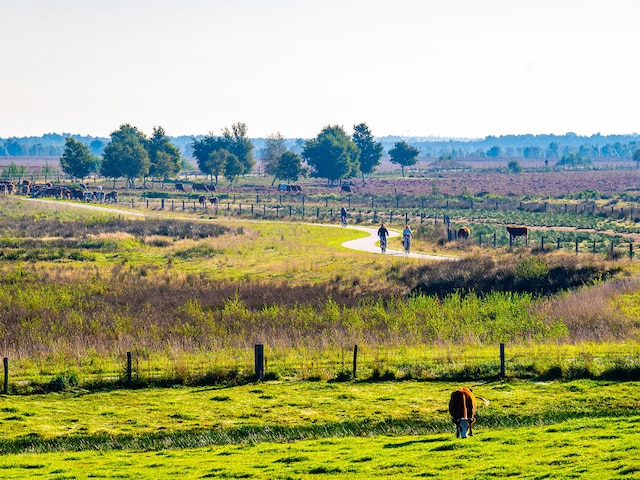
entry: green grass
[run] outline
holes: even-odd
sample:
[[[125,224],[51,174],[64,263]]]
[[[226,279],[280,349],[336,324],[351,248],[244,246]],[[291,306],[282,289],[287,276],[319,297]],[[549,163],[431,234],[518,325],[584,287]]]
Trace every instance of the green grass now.
[[[322,474],[348,478],[435,476],[442,479],[463,472],[475,478],[493,478],[501,476],[579,478],[631,478],[639,472],[633,466],[640,449],[633,440],[640,425],[640,409],[635,401],[638,383],[577,381],[541,383],[491,383],[474,385],[475,393],[491,401],[479,408],[474,438],[457,440],[447,412],[448,395],[458,384],[434,382],[386,382],[337,384],[321,382],[273,382],[222,389],[181,388],[0,398],[0,421],[2,425],[0,467],[11,478],[31,478],[35,475],[58,475],[65,478],[86,478],[90,476],[133,476],[137,478],[165,478],[178,471],[187,478],[306,478]]]

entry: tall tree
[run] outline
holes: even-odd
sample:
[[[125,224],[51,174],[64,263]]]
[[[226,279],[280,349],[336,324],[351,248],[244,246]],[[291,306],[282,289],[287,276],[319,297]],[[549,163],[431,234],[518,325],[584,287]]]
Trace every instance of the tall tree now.
[[[255,165],[255,161],[253,154],[254,146],[248,136],[248,129],[246,123],[234,123],[231,128],[225,127],[221,133],[225,143],[225,148],[232,154],[236,156],[244,168],[240,175],[251,173]]]
[[[273,185],[277,179],[276,174],[278,160],[287,150],[285,140],[279,132],[266,137],[265,145],[262,151],[261,156],[265,174],[270,175],[275,175],[271,185]]]
[[[224,163],[224,176],[230,183],[232,186],[236,178],[244,173],[245,167],[242,163],[237,156],[231,153],[227,153]],[[217,153],[226,152],[223,150]]]
[[[637,148],[633,154],[633,159],[636,163],[636,168],[640,167],[640,148]]]
[[[216,136],[211,132],[200,140],[194,140],[191,145],[194,157],[195,157],[200,171],[206,174],[216,178],[216,184],[218,180],[218,176],[224,172],[224,163],[229,152],[226,148],[226,141],[221,137]]]
[[[359,170],[359,149],[349,137],[341,126],[330,125],[323,128],[315,138],[305,141],[302,156],[311,168],[311,176],[325,178],[332,184],[337,180],[356,176]]]
[[[362,183],[365,184],[365,174],[371,174],[380,163],[383,151],[383,146],[381,142],[376,142],[373,137],[366,123],[362,123],[354,126],[354,133],[352,137],[353,140],[360,150],[359,163],[360,161],[360,170],[362,174]]]
[[[111,133],[111,141],[104,149],[103,160],[100,169],[101,173],[105,176],[115,180],[122,177],[126,178],[128,187],[134,188],[135,184],[135,178],[143,177],[148,174],[150,165],[149,156],[146,147],[148,141],[142,132],[128,124],[124,124],[117,130]]]
[[[181,169],[181,161],[179,148],[173,145],[162,127],[158,126],[153,128],[153,133],[148,142],[148,151],[150,164],[149,173],[152,177],[165,179],[175,177]]]
[[[419,154],[419,150],[404,141],[395,142],[394,147],[389,152],[391,164],[392,163],[401,165],[402,175],[404,178],[404,170],[406,166],[416,165],[417,161],[417,155]]]
[[[74,178],[82,180],[88,176],[95,164],[95,160],[91,154],[87,146],[71,137],[65,139],[65,148],[60,159],[60,165],[64,173]]]
[[[302,158],[298,155],[292,152],[287,151],[279,157],[274,174],[275,175],[274,180],[277,178],[289,181],[297,181],[302,176],[306,175],[307,169],[302,164]]]

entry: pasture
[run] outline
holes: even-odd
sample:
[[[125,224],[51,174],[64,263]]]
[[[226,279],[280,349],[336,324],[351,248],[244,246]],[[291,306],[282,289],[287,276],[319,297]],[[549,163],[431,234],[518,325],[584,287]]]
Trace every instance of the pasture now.
[[[372,180],[377,211],[364,210],[372,199],[359,189],[349,197],[303,184],[307,197],[290,197],[298,216],[261,217],[258,205],[281,200],[251,185],[220,193],[221,208],[161,208],[147,192],[125,192],[113,213],[72,208],[61,202],[45,204],[9,196],[0,198],[0,299],[0,349],[10,361],[9,395],[0,395],[0,465],[7,478],[170,478],[360,478],[451,477],[454,472],[474,478],[632,478],[638,475],[634,438],[640,419],[636,393],[640,376],[638,259],[624,254],[637,231],[635,194],[597,198],[603,214],[595,215],[572,197],[570,182],[536,198],[506,198],[515,192],[501,192],[504,209],[490,207],[495,200],[471,189],[455,199],[439,196],[449,180],[413,178],[396,182],[381,178]],[[335,223],[340,204],[361,201],[363,214],[349,219],[368,226],[386,214],[396,229],[406,218],[395,210],[403,202],[426,203],[421,215],[413,212],[414,250],[462,257],[459,261],[434,265],[403,257],[395,258],[345,250],[340,244],[363,233],[311,223]],[[492,402],[480,408],[474,438],[457,440],[447,413],[448,393],[464,384]],[[535,227],[529,246],[492,248],[490,237],[512,222]],[[449,241],[442,219],[444,213],[457,225],[471,225],[472,243]],[[253,382],[252,346],[265,343],[267,382]],[[506,381],[498,381],[497,345],[507,343]],[[123,382],[125,352],[134,352],[134,382]],[[350,372],[353,346],[360,346],[357,378]],[[545,203],[553,207],[519,208],[520,202]],[[594,185],[569,175],[583,191]],[[612,240],[621,245],[615,256],[609,250]],[[554,240],[540,249],[541,234]],[[562,232],[565,244],[557,249],[555,239]]]
[[[181,478],[451,478],[452,474],[476,478],[635,478],[639,472],[635,460],[639,452],[636,438],[640,420],[636,397],[638,382],[617,383],[585,380],[568,382],[498,382],[473,385],[475,392],[491,402],[479,408],[474,436],[464,440],[456,439],[447,411],[448,395],[459,385],[445,382],[272,382],[228,388],[179,388],[124,391],[84,392],[0,398],[4,436],[0,444],[2,473],[11,478],[166,478],[180,474]]]

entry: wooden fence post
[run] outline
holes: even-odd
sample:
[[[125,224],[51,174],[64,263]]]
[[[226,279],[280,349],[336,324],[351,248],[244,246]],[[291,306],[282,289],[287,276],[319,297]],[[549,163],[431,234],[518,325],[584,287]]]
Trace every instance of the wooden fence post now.
[[[357,366],[357,360],[358,348],[358,344],[354,345],[353,356],[353,376],[354,380],[356,378]]]
[[[129,352],[127,352],[127,358],[126,377],[126,381],[129,386],[132,382],[132,354],[129,350]]]
[[[263,381],[264,379],[264,344],[255,344],[254,348],[255,372],[255,376],[256,380]]]
[[[500,378],[503,379],[505,378],[505,347],[504,343],[500,343]]]
[[[4,373],[3,392],[5,395],[8,394],[8,380],[9,376],[8,365],[8,358],[4,356],[3,361]]]

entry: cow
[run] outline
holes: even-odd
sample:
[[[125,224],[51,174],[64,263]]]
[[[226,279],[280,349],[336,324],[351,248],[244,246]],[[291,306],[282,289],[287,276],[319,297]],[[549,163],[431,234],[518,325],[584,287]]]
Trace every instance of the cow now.
[[[207,199],[205,195],[200,195],[198,199],[200,205],[204,207],[206,204]]]
[[[279,191],[283,191],[290,192],[291,190],[291,189],[290,185],[284,183],[280,183],[277,187]]]
[[[351,193],[352,191],[351,186],[347,185],[342,185],[341,188],[341,192],[347,193]]]
[[[510,246],[511,247],[513,243],[514,238],[522,236],[526,237],[525,238],[525,242],[528,246],[528,228],[525,226],[506,226],[507,230],[509,234]]]
[[[301,186],[296,184],[297,185],[290,185],[290,191],[298,193],[301,193],[302,191],[302,190]]]
[[[214,196],[210,196],[209,198],[209,202],[213,205],[218,204],[219,200],[218,197]]]
[[[175,189],[175,191],[184,192],[185,192],[185,189],[183,184],[181,183],[176,183],[174,187]]]
[[[449,412],[453,422],[456,426],[456,438],[466,438],[473,435],[472,427],[476,421],[475,415],[477,406],[476,397],[470,389],[464,387],[452,392],[449,403]]]
[[[192,185],[192,191],[197,191],[208,192],[209,190],[207,186],[207,185],[200,183],[195,183],[193,184]]]
[[[458,229],[457,233],[457,237],[460,241],[462,239],[467,240],[470,236],[470,230],[469,228],[465,226]]]
[[[508,225],[507,230],[512,237],[525,236],[529,235],[528,234],[528,228],[525,226],[509,226]]]
[[[105,194],[105,198],[104,199],[106,203],[117,203],[118,199],[118,195],[117,191],[114,190]]]
[[[209,192],[215,192],[216,190],[216,186],[213,184],[208,184],[206,186]]]

